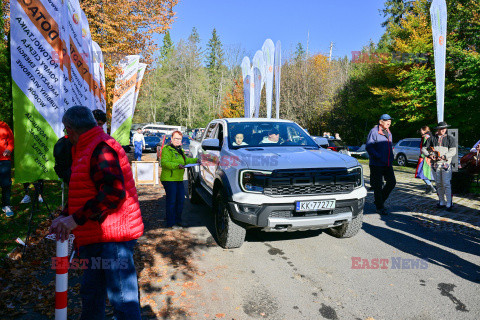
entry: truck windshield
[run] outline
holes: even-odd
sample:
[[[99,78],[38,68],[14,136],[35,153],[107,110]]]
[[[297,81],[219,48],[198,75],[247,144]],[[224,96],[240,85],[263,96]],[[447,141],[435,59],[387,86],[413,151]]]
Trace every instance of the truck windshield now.
[[[228,123],[228,142],[230,148],[255,147],[293,146],[309,146],[318,149],[318,146],[309,135],[307,135],[303,129],[295,123],[283,122],[266,121],[264,122],[250,122]]]

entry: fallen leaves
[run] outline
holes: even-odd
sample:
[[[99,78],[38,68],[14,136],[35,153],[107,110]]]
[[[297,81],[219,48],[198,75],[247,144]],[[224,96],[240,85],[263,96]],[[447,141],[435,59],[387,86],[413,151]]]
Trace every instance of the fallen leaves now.
[[[47,234],[50,225],[50,221],[43,221],[33,233],[25,253],[23,254],[22,248],[18,247],[6,258],[2,262],[2,267],[0,270],[0,291],[0,318],[5,319],[12,319],[24,314],[35,312],[51,318],[53,317],[55,309],[55,273],[51,268],[51,258],[55,256],[55,242],[44,238]],[[72,300],[77,300],[77,305],[81,304],[79,300],[74,297],[78,295],[79,286],[69,287],[68,297],[70,302],[70,306],[75,306]],[[69,270],[69,277],[72,278],[82,274],[76,270]]]
[[[200,255],[202,249],[209,247],[203,242],[198,240],[186,230],[167,230],[159,227],[159,211],[164,210],[158,199],[162,197],[162,188],[150,186],[146,187],[142,185],[139,189],[139,199],[145,226],[145,234],[139,239],[138,244],[134,252],[134,259],[137,271],[142,315],[159,318],[174,319],[179,319],[195,317],[189,310],[192,304],[198,303],[191,291],[198,291],[199,287],[196,278],[205,276],[205,272],[198,269],[195,263],[196,255]],[[0,319],[9,319],[16,318],[26,313],[31,315],[35,312],[50,318],[54,318],[55,304],[55,272],[51,268],[51,260],[55,253],[55,242],[43,238],[48,232],[50,222],[46,221],[41,224],[32,237],[26,255],[22,259],[22,250],[15,250],[4,262],[4,266],[0,270]],[[68,288],[69,310],[69,315],[77,315],[81,313],[81,300],[79,295],[80,283]],[[80,278],[83,271],[69,269],[69,281]]]

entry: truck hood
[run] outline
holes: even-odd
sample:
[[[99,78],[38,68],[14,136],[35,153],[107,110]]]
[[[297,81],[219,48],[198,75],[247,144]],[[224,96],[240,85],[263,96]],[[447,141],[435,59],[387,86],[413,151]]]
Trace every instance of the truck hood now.
[[[267,170],[269,171],[277,169],[314,168],[349,168],[360,164],[355,158],[349,156],[328,150],[323,149],[315,150],[310,150],[303,147],[266,147],[264,148],[250,148],[250,150],[244,148],[232,151],[232,154],[239,158],[243,164],[250,169]]]

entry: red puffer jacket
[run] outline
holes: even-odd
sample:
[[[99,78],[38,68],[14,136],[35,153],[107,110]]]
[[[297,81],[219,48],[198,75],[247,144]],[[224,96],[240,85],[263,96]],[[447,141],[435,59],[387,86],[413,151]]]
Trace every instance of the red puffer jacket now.
[[[7,156],[3,156],[4,151],[7,149],[13,152],[14,146],[14,138],[13,133],[9,126],[4,122],[0,120],[0,161],[5,160],[11,160],[11,155]]]
[[[72,170],[69,188],[68,210],[69,216],[83,207],[88,200],[96,196],[97,191],[93,182],[90,176],[90,160],[94,150],[99,143],[104,142],[108,144],[118,155],[124,179],[126,191],[126,197],[120,206],[112,212],[108,214],[107,218],[101,223],[89,219],[85,224],[74,229],[75,240],[78,247],[94,243],[109,242],[119,242],[128,241],[139,238],[143,233],[144,227],[142,219],[135,185],[130,165],[126,154],[120,144],[113,138],[105,133],[102,128],[98,126],[81,135],[77,144],[72,147]]]

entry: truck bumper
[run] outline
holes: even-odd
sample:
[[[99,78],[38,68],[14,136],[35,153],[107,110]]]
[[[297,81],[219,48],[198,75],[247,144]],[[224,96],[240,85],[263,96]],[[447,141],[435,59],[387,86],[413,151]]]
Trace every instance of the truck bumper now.
[[[329,210],[297,213],[295,209],[295,204],[290,203],[282,204],[269,204],[257,205],[243,204],[235,202],[229,202],[230,211],[233,219],[254,227],[259,227],[266,231],[286,231],[307,230],[328,228],[340,225],[351,220],[364,210],[365,197],[360,199],[346,200],[337,200],[335,209]]]

